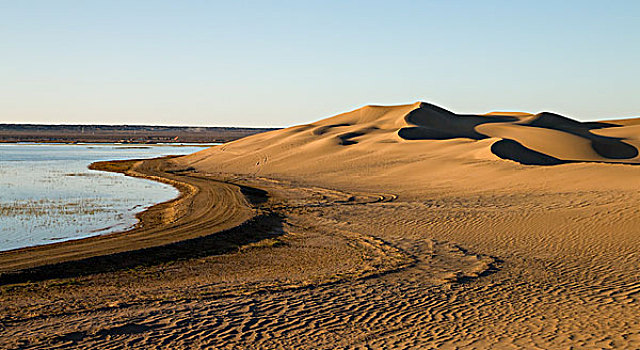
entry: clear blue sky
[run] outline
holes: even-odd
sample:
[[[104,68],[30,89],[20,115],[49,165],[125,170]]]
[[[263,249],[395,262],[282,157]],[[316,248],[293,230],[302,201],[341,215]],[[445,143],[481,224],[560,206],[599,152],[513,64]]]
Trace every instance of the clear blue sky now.
[[[0,0],[0,122],[271,126],[283,126],[308,122],[368,104],[401,104],[424,100],[458,112],[486,112],[494,110],[555,111],[583,121],[640,115],[640,1],[260,1],[192,1]]]

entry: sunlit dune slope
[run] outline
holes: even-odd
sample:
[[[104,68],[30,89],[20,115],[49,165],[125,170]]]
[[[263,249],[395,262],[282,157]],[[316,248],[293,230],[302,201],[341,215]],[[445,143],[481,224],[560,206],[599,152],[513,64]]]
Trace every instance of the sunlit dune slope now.
[[[622,122],[580,122],[557,114],[545,112],[539,114],[500,112],[478,115],[457,114],[424,102],[409,105],[389,106],[369,106],[312,123],[251,136],[185,157],[181,160],[192,166],[210,171],[251,172],[255,173],[308,175],[329,174],[354,174],[349,168],[358,168],[358,173],[369,172],[378,174],[400,172],[410,165],[420,163],[412,170],[447,171],[446,165],[472,163],[526,165],[555,165],[580,162],[639,164],[640,133],[639,124],[629,120]]]

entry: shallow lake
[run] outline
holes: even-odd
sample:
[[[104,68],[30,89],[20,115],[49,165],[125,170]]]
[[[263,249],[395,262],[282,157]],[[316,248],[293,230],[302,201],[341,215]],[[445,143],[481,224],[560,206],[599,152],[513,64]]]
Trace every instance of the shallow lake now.
[[[171,186],[143,179],[128,177],[121,174],[90,170],[86,167],[94,161],[125,159],[152,158],[167,155],[180,155],[193,153],[207,147],[198,145],[132,145],[102,144],[68,145],[64,144],[0,144],[0,251],[79,238],[125,230],[136,223],[135,215],[152,205],[175,198],[179,192]]]

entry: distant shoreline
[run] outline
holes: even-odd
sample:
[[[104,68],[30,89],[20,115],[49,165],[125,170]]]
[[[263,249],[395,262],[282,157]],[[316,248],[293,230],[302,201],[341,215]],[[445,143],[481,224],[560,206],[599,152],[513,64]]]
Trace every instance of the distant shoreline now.
[[[160,126],[134,125],[51,125],[29,124],[0,124],[0,143],[32,142],[37,143],[112,143],[135,144],[182,143],[224,143],[262,132],[277,130],[273,128],[220,127]]]

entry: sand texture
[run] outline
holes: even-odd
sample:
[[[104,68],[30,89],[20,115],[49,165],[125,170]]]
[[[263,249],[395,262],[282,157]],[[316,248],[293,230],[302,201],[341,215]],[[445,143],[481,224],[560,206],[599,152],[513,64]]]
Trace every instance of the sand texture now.
[[[182,197],[149,209],[133,231],[82,240],[0,253],[0,348],[43,349],[69,348],[90,349],[168,348],[247,349],[573,349],[640,348],[640,119],[582,123],[553,113],[536,114],[501,112],[478,115],[459,115],[426,103],[398,106],[369,106],[310,124],[258,134],[183,157],[97,164],[99,168],[168,182],[181,189]]]

